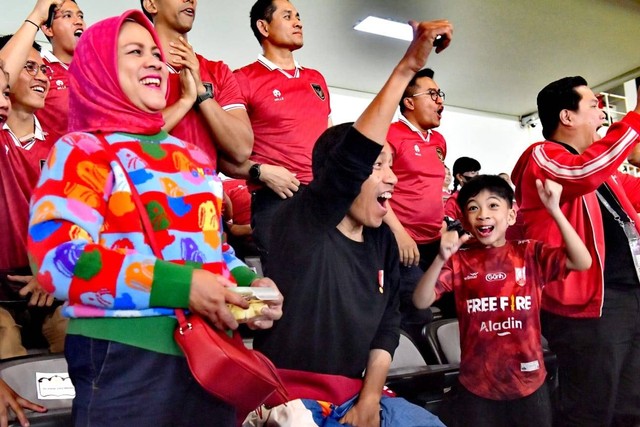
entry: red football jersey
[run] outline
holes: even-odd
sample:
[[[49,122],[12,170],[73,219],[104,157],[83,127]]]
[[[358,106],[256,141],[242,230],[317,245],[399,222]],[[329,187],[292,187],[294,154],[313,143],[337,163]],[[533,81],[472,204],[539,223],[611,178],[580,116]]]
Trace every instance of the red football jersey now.
[[[29,216],[29,204],[32,192],[40,176],[41,164],[45,161],[52,146],[52,140],[48,138],[44,140],[37,140],[31,144],[28,150],[17,146],[13,135],[6,129],[0,131],[0,191],[0,241],[0,245],[3,249],[0,253],[0,269],[10,269],[28,266],[27,247],[27,236]]]
[[[322,75],[316,70],[297,66],[295,70],[289,71],[282,70],[261,55],[257,61],[235,71],[252,125],[254,136],[254,143],[251,161],[281,166],[295,174],[300,183],[307,184],[312,180],[311,157],[312,149],[317,139],[327,128],[330,115],[330,100],[327,85]]]
[[[222,181],[224,191],[231,201],[233,208],[233,217],[232,217],[234,224],[243,225],[251,224],[251,194],[246,185],[245,180],[239,179],[231,179]]]
[[[197,54],[200,66],[201,81],[213,84],[214,98],[223,109],[227,111],[237,108],[245,108],[236,79],[227,65],[220,61],[210,61]],[[217,166],[217,149],[212,135],[204,118],[196,108],[192,108],[169,133],[173,136],[199,147],[210,157],[214,170]],[[172,71],[169,75],[168,96],[167,106],[171,105],[179,100],[181,93],[180,75]]]
[[[488,399],[507,400],[523,397],[533,393],[543,384],[546,374],[542,353],[540,319],[539,313],[542,288],[547,282],[562,279],[567,273],[564,248],[553,248],[537,241],[524,240],[515,242],[508,241],[504,246],[496,248],[473,246],[463,248],[453,255],[442,270],[436,285],[436,296],[440,297],[444,292],[454,291],[459,322],[462,354],[459,379],[462,385],[474,394]]]
[[[48,133],[48,138],[54,142],[62,136],[67,133],[69,109],[69,85],[68,66],[57,59],[52,53],[42,50],[43,63],[51,69],[51,74],[49,75],[50,87],[45,102],[45,107],[37,111],[36,114],[44,131]]]
[[[405,118],[401,116],[399,121],[391,125],[386,139],[391,145],[394,157],[393,170],[398,180],[390,203],[396,215],[410,236],[418,243],[429,243],[439,238],[444,214],[442,203],[442,188],[445,175],[444,160],[446,156],[446,142],[440,133],[431,130],[426,136],[417,129]]]

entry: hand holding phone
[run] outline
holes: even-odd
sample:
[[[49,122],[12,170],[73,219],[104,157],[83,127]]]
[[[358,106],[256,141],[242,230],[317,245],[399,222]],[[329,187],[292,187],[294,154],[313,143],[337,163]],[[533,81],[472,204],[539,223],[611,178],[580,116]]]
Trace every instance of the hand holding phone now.
[[[46,27],[51,28],[55,15],[55,14],[57,7],[55,4],[52,4],[49,8],[49,10],[47,20],[45,24]]]

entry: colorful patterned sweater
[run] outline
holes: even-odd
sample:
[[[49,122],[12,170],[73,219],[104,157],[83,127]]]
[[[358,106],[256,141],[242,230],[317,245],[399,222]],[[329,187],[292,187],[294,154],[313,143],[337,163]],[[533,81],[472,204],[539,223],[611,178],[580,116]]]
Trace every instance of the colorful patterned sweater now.
[[[241,286],[249,285],[256,275],[236,258],[232,248],[221,241],[222,185],[205,154],[196,147],[163,133],[152,136],[113,133],[106,135],[112,153],[107,152],[99,138],[88,133],[71,133],[60,139],[52,149],[32,199],[28,242],[32,267],[44,289],[67,302],[64,313],[72,318],[67,333],[109,340],[168,354],[182,354],[172,338],[176,323],[173,308],[188,306],[193,268],[202,268],[235,280]],[[163,260],[157,258],[147,241],[139,213],[132,199],[129,184],[113,153],[118,156],[147,210]]]

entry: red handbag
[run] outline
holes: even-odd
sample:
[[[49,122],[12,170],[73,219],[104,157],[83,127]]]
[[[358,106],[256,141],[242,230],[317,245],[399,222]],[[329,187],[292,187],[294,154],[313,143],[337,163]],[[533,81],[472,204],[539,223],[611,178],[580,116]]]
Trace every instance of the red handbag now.
[[[192,374],[201,386],[214,396],[236,408],[239,416],[244,416],[264,403],[270,406],[275,406],[288,401],[287,391],[275,367],[269,359],[261,353],[246,347],[237,331],[229,331],[231,335],[224,331],[214,328],[204,319],[196,313],[185,314],[184,310],[176,308],[175,312],[179,324],[174,333],[174,338],[183,351]],[[146,210],[134,185],[119,159],[113,151],[103,135],[98,134],[106,151],[110,153],[122,169],[131,189],[131,196],[140,215],[147,239],[156,257],[162,260],[162,255],[156,242],[155,235]]]
[[[213,328],[200,316],[196,314],[185,315],[183,310],[176,309],[179,325],[174,334],[175,340],[182,349],[194,378],[212,395],[236,407],[239,414],[245,415],[262,405],[275,406],[288,401],[287,391],[271,361],[260,352],[246,348],[239,334],[234,331],[230,337],[223,331]]]

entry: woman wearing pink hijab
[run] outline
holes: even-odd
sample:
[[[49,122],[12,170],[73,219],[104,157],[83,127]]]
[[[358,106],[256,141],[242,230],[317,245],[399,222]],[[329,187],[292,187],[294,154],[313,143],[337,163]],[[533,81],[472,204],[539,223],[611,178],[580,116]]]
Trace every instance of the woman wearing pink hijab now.
[[[185,308],[198,313],[220,328],[237,328],[238,324],[226,306],[227,302],[247,308],[245,300],[226,288],[230,286],[276,286],[270,279],[259,278],[234,256],[233,250],[221,240],[222,185],[205,154],[192,145],[161,132],[163,121],[161,111],[166,105],[167,71],[154,27],[138,10],[99,22],[86,30],[79,42],[70,69],[70,106],[69,133],[55,143],[32,199],[28,249],[41,286],[58,298],[68,301],[63,313],[70,318],[65,352],[76,393],[73,406],[74,425],[101,426],[130,425],[142,426],[235,425],[235,409],[207,394],[194,380],[172,334],[175,328],[174,308]],[[249,324],[256,328],[267,328],[281,316],[281,296]],[[134,193],[139,194],[153,229],[149,236],[141,221],[141,213],[136,207]],[[195,86],[182,95],[187,102],[195,101]],[[155,257],[151,242],[162,255]]]

